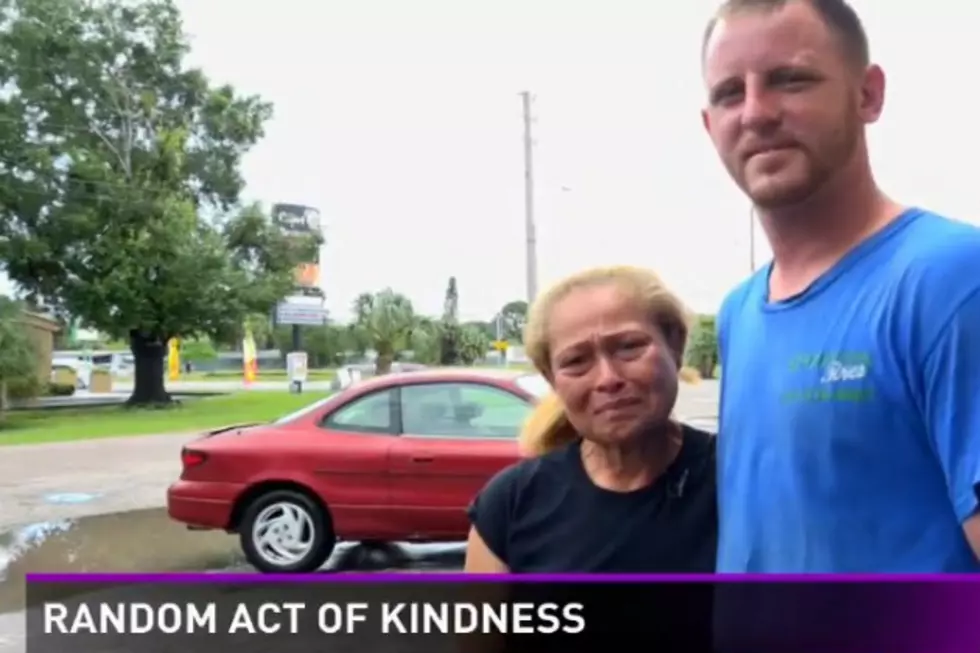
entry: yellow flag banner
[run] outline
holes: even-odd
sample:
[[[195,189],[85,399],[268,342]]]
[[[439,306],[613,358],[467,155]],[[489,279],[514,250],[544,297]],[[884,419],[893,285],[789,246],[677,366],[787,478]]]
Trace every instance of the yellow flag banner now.
[[[255,381],[257,376],[257,354],[255,342],[250,330],[246,328],[245,336],[243,340],[243,352],[244,378],[246,383],[251,383]]]
[[[180,362],[179,341],[176,337],[169,340],[168,347],[168,356],[169,378],[171,381],[179,379],[180,373]]]

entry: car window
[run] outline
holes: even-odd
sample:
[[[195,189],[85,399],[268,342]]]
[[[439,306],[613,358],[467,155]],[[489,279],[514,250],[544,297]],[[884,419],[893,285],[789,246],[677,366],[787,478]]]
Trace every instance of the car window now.
[[[354,399],[349,403],[333,411],[324,421],[323,426],[328,428],[347,431],[371,433],[390,433],[394,432],[391,407],[392,399],[392,391],[384,390]]]
[[[286,424],[304,417],[310,413],[317,411],[330,401],[333,397],[328,396],[313,402],[307,406],[279,418],[271,423],[274,425]]]
[[[440,437],[458,437],[515,439],[531,409],[528,402],[514,394],[488,385],[473,383],[435,383],[402,386],[401,393],[402,429],[405,434]]]
[[[547,394],[551,391],[551,387],[547,380],[541,374],[528,374],[517,378],[515,381],[516,384],[539,399],[543,398]]]

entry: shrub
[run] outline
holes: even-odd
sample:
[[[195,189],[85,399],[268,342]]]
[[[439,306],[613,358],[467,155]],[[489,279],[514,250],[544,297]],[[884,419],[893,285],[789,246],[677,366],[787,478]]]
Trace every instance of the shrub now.
[[[11,380],[7,382],[7,390],[8,398],[12,400],[23,400],[34,399],[44,392],[45,386],[37,376],[30,375],[20,378]]]
[[[47,394],[51,396],[70,396],[74,395],[76,389],[74,385],[63,383],[52,382],[48,384],[47,390]]]
[[[697,319],[690,333],[687,350],[685,354],[685,362],[687,366],[696,369],[700,378],[712,378],[718,361],[718,349],[715,317],[710,315],[700,315]]]

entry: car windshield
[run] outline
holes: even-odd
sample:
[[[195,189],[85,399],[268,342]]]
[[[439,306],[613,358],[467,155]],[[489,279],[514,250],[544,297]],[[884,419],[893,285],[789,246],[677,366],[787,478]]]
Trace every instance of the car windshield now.
[[[526,391],[530,393],[536,398],[540,399],[551,391],[551,387],[545,378],[539,374],[529,374],[519,377],[515,380],[516,384]]]
[[[319,409],[327,403],[332,398],[332,394],[315,401],[307,406],[275,420],[270,424],[279,425],[289,423]]]

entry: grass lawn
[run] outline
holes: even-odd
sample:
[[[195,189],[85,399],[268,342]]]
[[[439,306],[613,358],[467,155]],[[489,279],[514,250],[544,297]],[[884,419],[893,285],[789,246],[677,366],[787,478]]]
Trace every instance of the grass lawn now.
[[[0,424],[0,446],[69,441],[126,436],[185,432],[214,428],[233,423],[269,421],[290,413],[323,398],[325,394],[309,392],[300,395],[271,391],[251,391],[221,396],[186,400],[180,405],[169,409],[147,410],[130,410],[119,406],[15,411],[8,413],[5,422]]]
[[[223,370],[212,372],[194,372],[181,374],[178,381],[192,381],[196,382],[207,381],[218,381],[223,382],[244,380],[244,372],[237,370]],[[257,381],[289,381],[288,376],[285,370],[272,370],[266,371],[259,370]],[[335,370],[329,369],[318,369],[308,371],[308,381],[332,381],[336,376]]]

